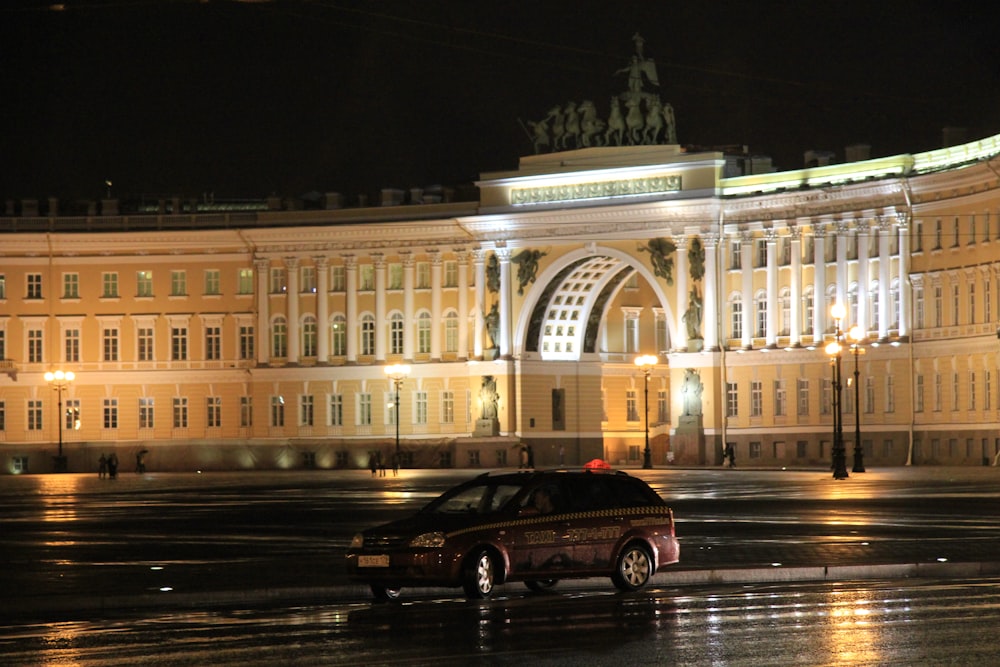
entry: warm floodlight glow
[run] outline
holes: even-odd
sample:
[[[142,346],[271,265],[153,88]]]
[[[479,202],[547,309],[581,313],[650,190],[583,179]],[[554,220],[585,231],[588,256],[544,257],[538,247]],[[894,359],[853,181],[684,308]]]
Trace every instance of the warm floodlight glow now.
[[[856,325],[849,330],[848,334],[851,339],[856,342],[860,342],[865,336],[864,332],[860,326]]]
[[[387,377],[398,381],[407,377],[411,370],[410,366],[405,364],[393,364],[388,366],[384,367],[384,371]]]
[[[836,341],[832,341],[826,345],[825,350],[826,354],[831,356],[835,356],[839,354],[842,348],[840,344]]]
[[[835,320],[843,320],[846,314],[846,310],[843,304],[839,303],[835,303],[831,308],[830,312],[832,316]]]
[[[639,367],[644,369],[648,366],[655,366],[658,362],[658,357],[655,355],[641,355],[635,358],[634,363]]]

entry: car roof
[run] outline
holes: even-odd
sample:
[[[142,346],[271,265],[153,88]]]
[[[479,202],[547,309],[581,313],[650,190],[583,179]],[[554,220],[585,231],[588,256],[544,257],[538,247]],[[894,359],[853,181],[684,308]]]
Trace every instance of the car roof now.
[[[485,472],[474,479],[481,480],[485,479],[510,480],[516,480],[521,484],[531,480],[549,477],[574,476],[608,476],[632,478],[626,471],[598,470],[541,469],[534,470],[521,470],[516,472],[499,470]]]

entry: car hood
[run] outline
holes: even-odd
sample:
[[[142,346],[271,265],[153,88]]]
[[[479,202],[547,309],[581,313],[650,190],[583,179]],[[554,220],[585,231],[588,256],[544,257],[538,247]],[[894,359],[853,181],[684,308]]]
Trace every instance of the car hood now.
[[[363,532],[371,536],[414,536],[429,532],[437,531],[448,533],[458,530],[472,527],[478,524],[492,522],[502,517],[498,514],[484,515],[469,513],[440,514],[432,513],[418,513],[408,517],[372,528]]]

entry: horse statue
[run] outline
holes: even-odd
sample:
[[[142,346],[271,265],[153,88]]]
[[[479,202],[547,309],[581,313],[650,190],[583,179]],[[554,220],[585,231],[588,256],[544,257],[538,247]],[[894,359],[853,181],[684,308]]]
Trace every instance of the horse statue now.
[[[630,96],[625,102],[627,110],[625,121],[629,143],[633,145],[641,144],[642,140],[644,125],[644,120],[641,108],[641,97],[637,96]]]
[[[563,112],[559,106],[554,106],[548,113],[544,121],[552,120],[551,133],[553,148],[558,150],[561,146],[565,132],[565,120]]]
[[[581,143],[583,147],[597,146],[601,145],[600,141],[602,132],[606,126],[605,122],[598,117],[596,108],[593,102],[589,100],[586,100],[580,104],[579,110],[581,115]]]
[[[666,127],[664,140],[670,144],[677,144],[676,123],[674,110],[671,104],[668,103],[663,106],[663,111]]]
[[[615,145],[621,146],[623,142],[625,129],[625,120],[622,114],[620,104],[618,98],[614,97],[611,101],[611,108],[607,130],[604,135],[604,145],[610,146],[613,138]]]
[[[580,121],[580,117],[575,102],[568,102],[565,107],[564,112],[564,123],[565,131],[561,139],[559,147],[564,149],[569,148],[569,141],[572,137],[573,143],[573,148],[578,148],[580,144],[580,134],[581,130]]]
[[[532,140],[535,155],[542,153],[543,149],[547,147],[550,143],[547,120],[543,120],[538,122],[531,121],[527,121],[527,126],[526,131],[530,130],[529,135]]]
[[[665,125],[662,104],[658,96],[654,96],[647,104],[647,113],[645,119],[645,129],[643,135],[643,143],[646,145],[655,145],[659,143],[659,136]]]

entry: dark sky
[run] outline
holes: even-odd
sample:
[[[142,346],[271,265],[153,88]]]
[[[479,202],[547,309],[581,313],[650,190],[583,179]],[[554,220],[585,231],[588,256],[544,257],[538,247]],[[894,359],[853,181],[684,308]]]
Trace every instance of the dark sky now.
[[[0,198],[99,198],[111,178],[116,196],[193,196],[210,191],[218,197],[294,196],[310,190],[376,193],[378,188],[467,184],[484,172],[512,169],[532,148],[517,119],[538,120],[554,105],[591,98],[606,117],[609,97],[625,89],[625,78],[614,73],[629,62],[634,31],[644,35],[646,55],[657,61],[662,99],[674,105],[680,144],[747,144],[753,152],[772,155],[782,169],[798,168],[806,149],[832,150],[841,158],[846,144],[870,143],[874,156],[938,148],[944,125],[967,127],[970,139],[1000,133],[1000,42],[987,3],[907,0],[803,2],[624,0],[598,2],[457,0],[271,2],[116,0],[64,1],[65,11],[43,10],[48,3],[6,0],[0,5]]]

